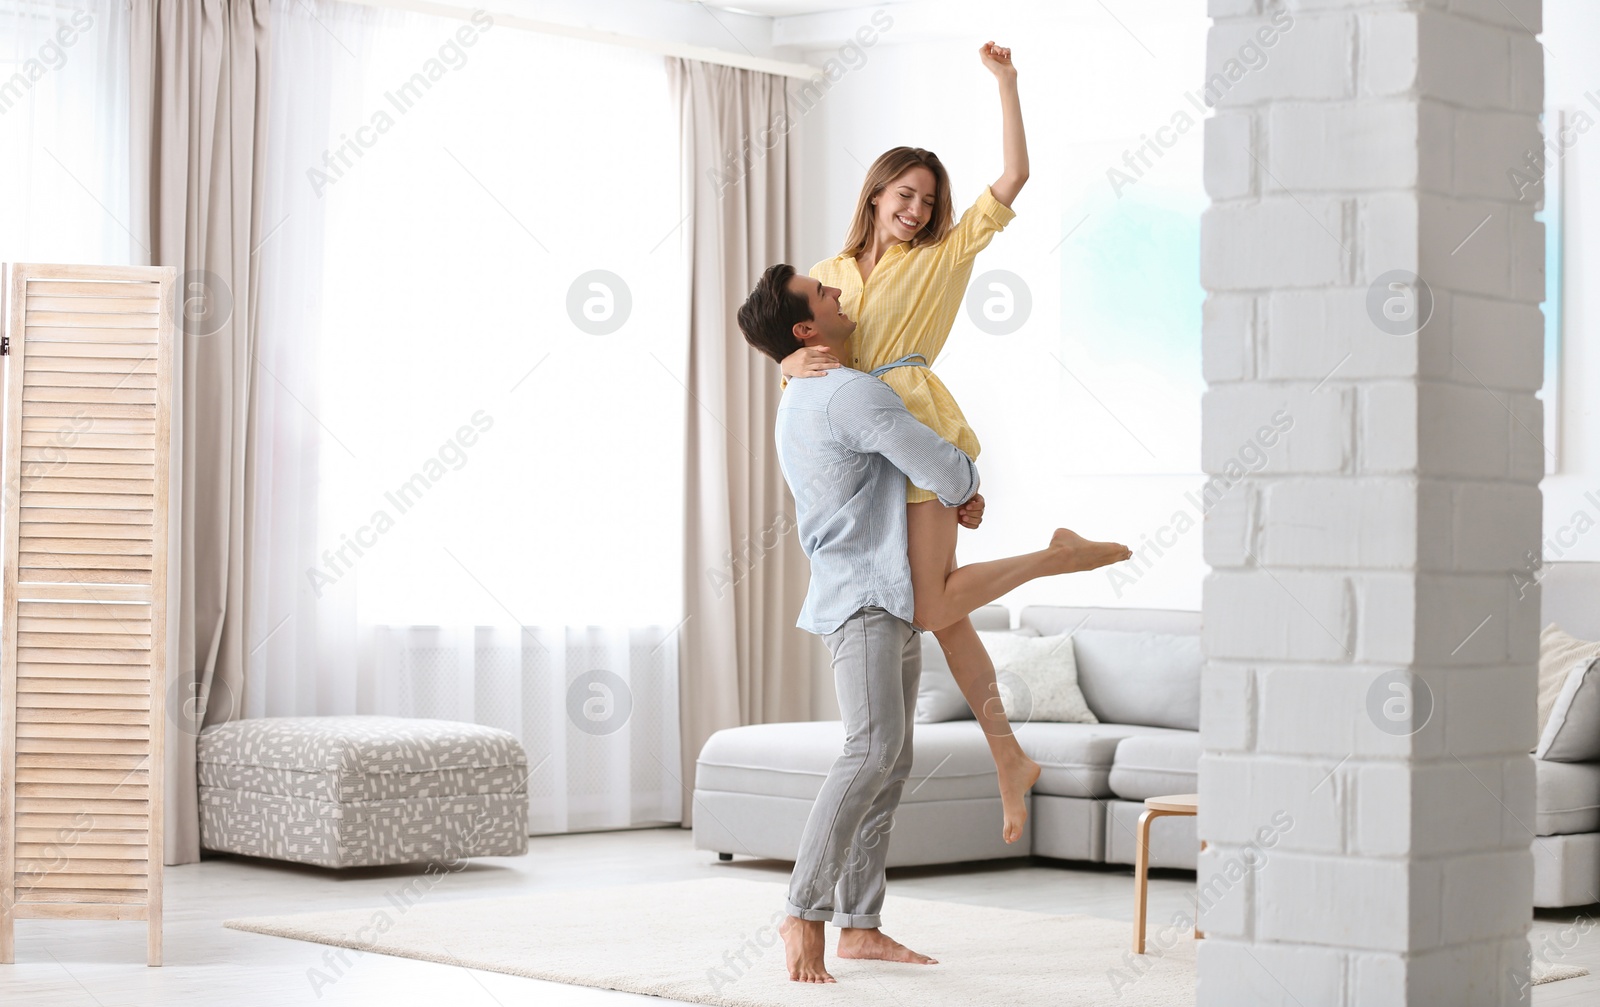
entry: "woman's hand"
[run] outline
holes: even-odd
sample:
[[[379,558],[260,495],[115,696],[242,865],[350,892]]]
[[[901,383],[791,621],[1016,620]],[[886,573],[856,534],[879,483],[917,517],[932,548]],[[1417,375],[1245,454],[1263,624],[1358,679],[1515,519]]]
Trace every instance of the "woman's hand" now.
[[[784,359],[781,364],[782,373],[786,378],[811,377],[823,376],[827,370],[841,366],[840,362],[827,350],[819,347],[803,347]]]
[[[958,508],[958,520],[961,525],[969,529],[977,529],[982,521],[986,502],[981,494],[975,494],[971,499]]]
[[[1016,79],[1016,70],[1011,61],[1011,50],[1005,47],[997,46],[992,40],[979,47],[979,54],[984,66],[1002,81]]]

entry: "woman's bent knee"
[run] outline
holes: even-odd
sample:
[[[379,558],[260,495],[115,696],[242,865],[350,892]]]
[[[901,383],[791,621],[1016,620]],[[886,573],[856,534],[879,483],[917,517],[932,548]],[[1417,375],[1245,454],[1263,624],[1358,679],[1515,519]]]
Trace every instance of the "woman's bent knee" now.
[[[938,636],[960,622],[967,613],[954,612],[947,606],[936,604],[917,606],[914,611],[914,617],[918,626]]]

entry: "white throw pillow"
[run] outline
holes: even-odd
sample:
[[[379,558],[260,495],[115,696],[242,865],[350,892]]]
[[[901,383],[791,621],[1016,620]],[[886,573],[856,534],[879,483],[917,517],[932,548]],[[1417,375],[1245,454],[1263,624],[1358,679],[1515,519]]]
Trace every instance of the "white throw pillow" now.
[[[1012,724],[1040,721],[1080,723],[1099,723],[1079,688],[1073,647],[1070,634],[1028,637],[1005,634],[980,634],[995,666],[997,683],[1008,717]]]
[[[1600,658],[1588,657],[1571,666],[1534,754],[1536,758],[1553,762],[1588,762],[1600,759]]]
[[[1600,643],[1580,640],[1565,632],[1553,622],[1541,631],[1538,667],[1538,682],[1536,731],[1542,739],[1558,699],[1575,665],[1584,664],[1600,654]]]

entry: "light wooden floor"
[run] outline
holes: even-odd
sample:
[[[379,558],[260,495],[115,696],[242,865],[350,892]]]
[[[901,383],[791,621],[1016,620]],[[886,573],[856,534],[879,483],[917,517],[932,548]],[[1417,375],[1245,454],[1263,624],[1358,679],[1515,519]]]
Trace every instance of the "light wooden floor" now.
[[[237,1005],[243,1007],[322,1004],[399,1006],[442,1003],[459,1006],[662,1004],[667,1001],[371,954],[330,966],[325,946],[223,929],[221,920],[241,916],[382,905],[384,896],[415,875],[414,869],[382,868],[335,873],[265,861],[219,858],[167,870],[166,966],[154,970],[143,966],[143,924],[129,923],[20,921],[17,925],[17,965],[0,966],[0,1004],[34,1007],[131,1007],[135,1005]],[[726,876],[785,881],[788,864],[740,859],[726,865],[691,847],[689,833],[676,828],[535,838],[526,857],[479,860],[433,887],[429,899],[470,899],[537,891]],[[1131,921],[1131,869],[1025,861],[890,871],[894,894],[1052,913],[1083,913],[1123,921]],[[1534,988],[1533,1003],[1539,1007],[1570,1007],[1600,1003],[1600,929],[1584,911],[1540,912],[1534,928],[1535,943],[1582,919],[1587,930],[1564,960],[1585,965],[1596,975]],[[1159,871],[1151,882],[1151,919],[1161,921],[1185,906],[1194,875]],[[332,980],[314,984],[316,969]]]

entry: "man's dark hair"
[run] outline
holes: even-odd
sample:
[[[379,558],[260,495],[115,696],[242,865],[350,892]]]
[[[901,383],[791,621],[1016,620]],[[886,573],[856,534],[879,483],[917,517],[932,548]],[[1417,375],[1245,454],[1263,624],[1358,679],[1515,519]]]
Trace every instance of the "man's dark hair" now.
[[[748,344],[779,362],[803,346],[793,333],[794,324],[814,319],[808,299],[788,289],[788,281],[797,274],[793,265],[782,263],[768,267],[738,312],[737,317],[740,328]]]

